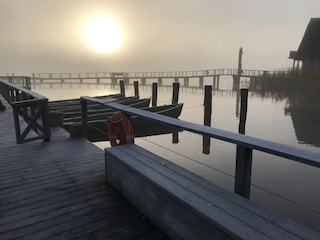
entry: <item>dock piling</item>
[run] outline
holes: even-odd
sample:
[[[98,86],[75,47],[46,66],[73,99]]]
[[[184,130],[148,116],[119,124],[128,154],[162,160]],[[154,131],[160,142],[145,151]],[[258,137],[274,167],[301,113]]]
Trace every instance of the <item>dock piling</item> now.
[[[120,80],[120,93],[124,95],[125,95],[125,85],[124,80]]]
[[[173,82],[173,91],[172,100],[172,104],[176,104],[178,103],[179,93],[180,83],[178,82]]]
[[[157,84],[155,81],[152,85],[152,106],[157,106]]]
[[[247,148],[243,147],[237,145],[236,161],[235,184],[235,192],[249,199],[250,197],[251,180],[252,158],[252,149]],[[245,134],[245,128],[247,111],[248,93],[248,89],[241,89],[240,92],[241,96],[240,117],[239,126],[238,130],[240,134]]]
[[[139,82],[138,81],[134,81],[134,94],[135,96],[139,96]]]
[[[208,85],[206,85],[205,88],[204,107],[204,125],[207,126],[211,126],[212,105],[212,86]],[[210,154],[210,137],[204,135],[203,138],[203,153],[206,154]]]

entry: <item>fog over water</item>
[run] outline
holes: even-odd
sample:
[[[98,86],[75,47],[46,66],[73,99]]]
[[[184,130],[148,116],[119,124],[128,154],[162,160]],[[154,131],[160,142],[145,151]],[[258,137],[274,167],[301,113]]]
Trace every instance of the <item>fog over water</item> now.
[[[297,49],[310,18],[318,17],[320,6],[320,2],[316,0],[299,1],[295,0],[275,0],[265,1],[247,0],[243,1],[229,0],[172,1],[166,0],[162,1],[98,0],[87,1],[83,0],[14,0],[1,0],[0,5],[1,53],[0,76],[9,73],[30,75],[34,72],[89,72],[136,71],[151,71],[194,70],[237,67],[237,55],[240,47],[244,48],[243,69],[263,69],[270,70],[290,67],[292,63],[288,59],[289,51]],[[119,46],[111,52],[100,52],[93,49],[98,43],[87,43],[87,33],[95,34],[93,30],[85,31],[90,21],[97,18],[105,18],[113,22],[120,34]],[[97,35],[95,39],[104,38],[106,43],[117,34],[108,26],[101,24],[95,29],[105,34]]]
[[[273,70],[290,68],[293,62],[288,59],[289,50],[297,50],[310,18],[319,18],[320,0],[271,0],[267,1],[247,0],[193,0],[157,1],[139,0],[135,1],[125,0],[0,0],[0,28],[2,33],[0,39],[0,75],[12,74],[30,76],[34,73],[107,72],[137,72],[186,71],[225,68],[237,68],[239,47],[243,47],[244,52],[242,64],[243,69]],[[246,135],[253,136],[310,150],[320,152],[320,134],[319,87],[312,88],[311,81],[300,87],[300,91],[290,91],[288,81],[274,88],[258,91],[249,91],[249,100]],[[318,184],[320,180],[320,170],[280,158],[253,151],[252,200],[277,211],[320,232],[320,212]],[[182,131],[179,135],[179,144],[172,144],[172,134],[136,139],[137,143],[208,179],[229,190],[233,190],[235,162],[235,146],[212,139],[209,155],[202,154],[202,136]],[[238,131],[238,122],[236,93],[232,89],[232,79],[221,79],[221,87],[219,91],[214,91],[213,104],[212,126],[234,132]],[[59,84],[50,86],[44,84],[34,86],[33,90],[48,97],[50,100],[77,97],[85,95],[92,96],[110,94],[120,90],[109,86],[63,85]],[[203,89],[181,88],[180,102],[185,103],[180,119],[203,124]],[[168,104],[171,100],[171,90],[167,88],[159,88],[159,104]],[[151,97],[151,88],[140,88],[141,97]],[[108,141],[96,144],[103,148],[111,146]],[[128,95],[133,95],[133,88],[127,87]]]

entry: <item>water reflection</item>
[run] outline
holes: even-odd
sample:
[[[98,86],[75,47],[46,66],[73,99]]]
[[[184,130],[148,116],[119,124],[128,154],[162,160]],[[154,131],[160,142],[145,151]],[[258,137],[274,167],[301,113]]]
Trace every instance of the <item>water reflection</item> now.
[[[264,98],[270,97],[277,101],[285,99],[287,103],[285,109],[285,113],[291,116],[297,140],[300,143],[312,145],[320,148],[320,105],[318,104],[320,101],[320,79],[316,74],[314,76],[295,76],[283,78],[271,79],[261,79],[259,83],[255,83],[255,87],[251,91]]]
[[[283,113],[291,117],[296,137],[298,143],[311,145],[312,146],[320,147],[320,124],[318,124],[320,119],[320,106],[317,104],[320,99],[320,84],[319,77],[315,76],[294,76],[290,77],[286,76],[285,77],[269,78],[261,78],[241,79],[240,84],[235,83],[234,79],[221,79],[205,80],[204,85],[213,85],[213,96],[235,96],[234,110],[236,118],[239,118],[240,100],[240,88],[245,87],[249,88],[250,96],[252,97],[256,96],[262,99],[271,99],[276,102],[283,101],[287,102]],[[54,90],[55,95],[48,93],[51,100],[62,99],[87,95],[91,92],[96,92],[92,95],[102,95],[118,93],[120,90],[119,85],[101,81],[100,84],[87,82],[81,84],[75,81],[74,83],[52,82],[33,83],[33,89],[43,92]],[[188,84],[188,86],[181,86],[181,93],[204,94],[204,89],[198,84]],[[159,85],[159,91],[164,92],[172,92],[171,85]],[[140,89],[147,90],[151,88],[151,84],[147,85],[140,85]],[[130,86],[126,86],[129,90],[129,94],[133,91]],[[206,150],[208,142],[206,138],[205,142]],[[69,91],[73,89],[76,91]]]
[[[252,136],[304,148],[308,147],[315,151],[320,151],[320,129],[319,125],[320,111],[318,104],[320,95],[320,78],[283,77],[279,78],[241,79],[239,87],[249,87],[248,110],[246,129],[246,134]],[[297,163],[260,152],[254,151],[251,200],[256,202],[287,216],[320,232],[320,214],[318,182],[320,181],[320,174],[319,169]],[[137,139],[136,143],[204,177],[233,192],[236,147],[232,144],[225,143],[215,139],[204,142],[206,146],[203,150],[203,137],[187,132],[179,132],[179,136],[175,135],[176,143],[178,139],[179,144],[172,144],[172,134],[162,135]],[[220,78],[219,82],[215,81],[213,90],[211,126],[238,133],[240,105],[240,96],[239,91],[234,89],[232,78]],[[119,93],[119,85],[65,84],[56,83],[50,87],[44,84],[34,86],[36,91],[52,99],[70,98],[85,95],[92,96]],[[204,124],[204,88],[199,88],[196,82],[193,87],[190,82],[189,88],[181,85],[179,101],[184,104],[180,119],[200,124]],[[172,88],[170,82],[169,86],[159,86],[158,99],[158,105],[170,104],[172,99]],[[140,98],[150,97],[152,93],[151,85],[140,85]],[[126,85],[126,96],[133,96],[133,85]],[[204,85],[213,85],[213,81],[209,79],[204,79]],[[100,147],[108,147],[110,143],[104,142]],[[202,154],[203,151],[211,154]]]

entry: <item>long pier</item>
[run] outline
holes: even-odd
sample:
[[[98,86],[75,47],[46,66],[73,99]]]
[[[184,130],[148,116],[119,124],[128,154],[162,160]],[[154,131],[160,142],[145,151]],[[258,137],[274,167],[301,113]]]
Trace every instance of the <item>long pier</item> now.
[[[16,145],[15,129],[12,108],[0,94],[0,99],[7,109],[3,112],[0,111],[0,233],[0,239],[97,239],[168,239],[165,235],[147,220],[124,198],[105,181],[104,151],[83,138],[70,138],[68,133],[60,128],[51,128],[51,138],[49,142],[39,140]]]
[[[180,71],[173,71],[151,72],[113,72],[79,73],[41,73],[33,74],[32,78],[39,79],[64,79],[62,78],[71,79],[79,79],[102,78],[128,78],[132,79],[151,78],[166,78],[187,77],[191,78],[196,77],[202,77],[225,76],[231,76],[238,75],[238,69],[208,69],[206,70]],[[276,71],[256,70],[252,70],[244,69],[240,71],[242,77],[253,77],[272,76],[276,75],[280,73],[284,73],[286,71]]]
[[[52,86],[56,84],[71,84],[104,85],[108,84],[113,85],[118,85],[120,81],[124,81],[125,84],[129,84],[130,81],[139,81],[141,85],[150,85],[156,81],[159,86],[170,86],[172,81],[175,82],[180,82],[182,87],[194,87],[203,88],[206,80],[212,80],[213,89],[219,89],[220,76],[229,76],[233,77],[234,85],[236,89],[239,84],[239,78],[248,78],[250,81],[250,86],[255,86],[257,79],[287,76],[291,71],[282,70],[274,71],[258,70],[240,69],[208,69],[206,70],[182,71],[145,72],[106,72],[60,73],[33,73],[32,76],[13,76],[15,75],[0,76],[0,80],[15,84],[21,85],[31,90],[31,86],[38,83],[45,84]],[[168,79],[171,80],[170,84],[166,83]]]
[[[209,69],[207,70],[181,71],[148,72],[108,72],[86,73],[34,73],[31,78],[33,84],[39,83],[48,84],[62,83],[75,84],[96,84],[94,85],[103,84],[110,84],[114,85],[118,84],[121,79],[127,84],[130,80],[139,81],[143,85],[147,85],[156,80],[160,86],[165,85],[165,81],[169,79],[173,80],[175,82],[182,82],[183,87],[189,87],[191,80],[193,85],[197,85],[199,88],[203,88],[205,79],[212,79],[214,89],[219,89],[220,76],[232,76],[236,86],[239,79],[239,72],[241,72],[240,77],[248,78],[252,81],[260,78],[277,77],[286,75],[289,71],[278,71],[252,70],[244,69],[240,71],[237,69]]]

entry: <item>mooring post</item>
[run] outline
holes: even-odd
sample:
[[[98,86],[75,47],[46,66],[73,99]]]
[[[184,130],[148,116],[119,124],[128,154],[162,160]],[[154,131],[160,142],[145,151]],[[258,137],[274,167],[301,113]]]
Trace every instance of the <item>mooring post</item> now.
[[[216,87],[216,75],[214,75],[213,78],[213,88],[215,91]]]
[[[177,104],[178,102],[179,95],[179,91],[180,83],[178,82],[173,82],[173,91],[172,100],[172,104]]]
[[[203,88],[204,82],[204,78],[205,77],[201,76],[199,78],[199,88]]]
[[[125,85],[124,80],[120,80],[120,93],[124,95],[125,97]]]
[[[248,95],[248,89],[240,89],[240,96],[241,100],[240,111],[240,117],[238,130],[240,134],[245,134],[245,130],[247,114]]]
[[[242,59],[243,51],[242,46],[239,50],[238,63],[238,74],[237,74],[239,77],[239,79],[242,73]]]
[[[204,107],[204,125],[207,126],[211,126],[212,105],[212,86],[206,85],[205,88]],[[207,136],[203,136],[203,153],[206,154],[210,154],[210,140],[211,138]]]
[[[157,84],[155,81],[152,85],[152,106],[157,106]]]
[[[172,104],[178,104],[179,92],[180,83],[178,82],[173,82],[173,91],[172,100]],[[172,143],[177,144],[175,143],[179,143],[179,140],[178,131],[172,133]]]
[[[135,96],[139,96],[139,82],[138,81],[134,81],[134,94]]]
[[[245,197],[249,199],[250,197],[251,180],[252,158],[252,149],[240,146],[237,146],[236,160],[235,181],[235,191],[236,193]],[[238,129],[240,134],[245,134],[245,129],[247,110],[248,93],[248,89],[241,89],[241,95],[240,120]]]
[[[179,143],[179,135],[178,131],[174,131],[172,134],[172,143],[175,144]]]
[[[26,77],[25,80],[25,87],[30,90],[31,90],[31,77]]]
[[[219,90],[220,88],[220,77],[218,74],[216,77],[216,88],[214,89]]]
[[[88,132],[87,115],[87,100],[82,98],[81,96],[81,125],[82,136],[86,138],[88,137]]]
[[[189,79],[190,78],[186,77],[184,79],[184,87],[189,87]]]
[[[233,75],[233,89],[234,91],[238,91],[240,88],[240,81],[242,73],[242,57],[243,53],[242,46],[239,50],[238,65],[237,75]]]

